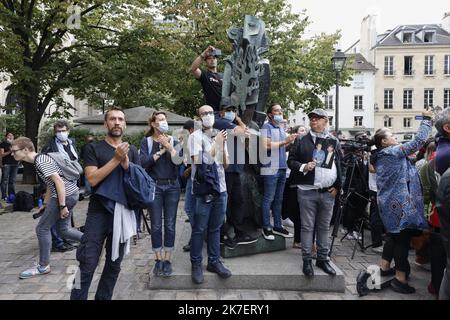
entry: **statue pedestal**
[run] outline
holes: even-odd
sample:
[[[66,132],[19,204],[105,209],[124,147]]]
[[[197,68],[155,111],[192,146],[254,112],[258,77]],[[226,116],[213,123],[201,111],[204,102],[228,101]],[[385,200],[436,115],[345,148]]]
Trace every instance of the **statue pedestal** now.
[[[237,245],[234,249],[227,248],[225,245],[221,244],[221,256],[224,258],[230,258],[235,257],[244,256],[275,251],[286,250],[286,242],[285,238],[281,236],[275,235],[275,240],[271,241],[265,239],[261,234],[255,243]]]

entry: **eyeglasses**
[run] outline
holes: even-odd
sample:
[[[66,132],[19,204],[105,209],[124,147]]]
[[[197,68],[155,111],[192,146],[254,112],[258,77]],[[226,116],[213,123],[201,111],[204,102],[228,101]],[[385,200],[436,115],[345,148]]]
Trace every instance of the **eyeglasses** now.
[[[325,119],[325,117],[320,117],[312,116],[314,117],[310,117],[309,120],[312,121],[317,121],[323,119]]]
[[[11,154],[15,154],[14,153],[22,150],[26,148],[22,148],[20,149],[15,149],[17,150],[10,149],[11,153]]]
[[[214,111],[206,111],[208,112],[204,112],[200,113],[200,116],[214,115]]]

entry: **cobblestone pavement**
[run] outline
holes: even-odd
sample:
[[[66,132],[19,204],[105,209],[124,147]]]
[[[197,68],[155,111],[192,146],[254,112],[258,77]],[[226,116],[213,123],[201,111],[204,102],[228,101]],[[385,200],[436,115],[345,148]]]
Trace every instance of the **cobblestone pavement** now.
[[[368,250],[365,254],[358,249],[354,259],[350,259],[353,246],[353,242],[346,240],[341,242],[337,238],[333,250],[333,260],[341,269],[345,275],[346,288],[345,293],[301,292],[293,291],[249,290],[151,290],[147,288],[149,273],[153,266],[154,257],[151,251],[150,237],[143,233],[136,245],[132,245],[131,253],[123,259],[122,270],[115,289],[113,299],[135,299],[170,300],[176,299],[199,300],[309,300],[406,300],[414,299],[427,300],[435,299],[427,291],[426,287],[430,278],[430,273],[421,269],[412,263],[414,259],[413,251],[409,251],[412,270],[410,282],[418,291],[412,295],[405,295],[397,294],[389,288],[373,293],[361,298],[357,295],[355,286],[356,277],[360,270],[379,261],[380,256]],[[73,279],[73,274],[78,265],[75,259],[75,251],[60,253],[51,253],[51,273],[47,275],[25,280],[19,280],[18,274],[38,261],[38,247],[35,231],[36,221],[31,217],[31,213],[21,212],[8,212],[0,215],[0,300],[46,300],[50,299],[61,300],[69,299],[68,283]],[[75,209],[75,226],[83,226],[86,215],[88,199],[78,203]],[[89,298],[93,299],[104,261],[104,255],[101,264],[97,270],[90,293]],[[186,217],[181,209],[183,204],[181,200],[177,224],[183,224]],[[292,239],[288,240],[287,247],[292,247]],[[299,269],[300,267],[300,250],[299,252]],[[367,231],[365,236],[370,237]]]

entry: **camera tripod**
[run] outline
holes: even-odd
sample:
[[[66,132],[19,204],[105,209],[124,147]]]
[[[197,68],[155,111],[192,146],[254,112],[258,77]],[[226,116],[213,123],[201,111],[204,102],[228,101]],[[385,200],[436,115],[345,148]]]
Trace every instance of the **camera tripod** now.
[[[343,211],[347,206],[348,200],[351,195],[355,195],[362,199],[367,201],[370,207],[371,202],[371,198],[360,193],[354,188],[351,188],[352,183],[355,174],[355,170],[357,170],[364,186],[368,186],[367,181],[365,177],[362,173],[360,168],[358,165],[358,156],[352,153],[349,162],[349,167],[347,171],[351,169],[348,183],[348,187],[346,191],[340,196],[339,201],[339,205],[336,216],[332,233],[332,240],[329,252],[329,256],[331,256],[332,251],[335,239],[337,237],[338,231],[341,221],[343,215]],[[364,209],[364,212],[361,216],[359,225],[358,230],[358,236],[356,237],[352,254],[351,259],[353,259],[356,251],[358,244],[363,252],[368,248],[373,246],[373,244],[366,246],[364,244],[364,224],[368,224],[368,218],[366,214],[367,205]],[[341,243],[347,236],[351,231],[349,231],[340,239]],[[361,240],[359,240],[359,235],[361,235]]]

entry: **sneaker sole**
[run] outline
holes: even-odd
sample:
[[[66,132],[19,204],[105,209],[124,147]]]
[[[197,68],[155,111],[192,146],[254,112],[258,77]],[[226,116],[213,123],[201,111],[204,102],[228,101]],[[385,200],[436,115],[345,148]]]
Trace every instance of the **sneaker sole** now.
[[[23,276],[19,275],[19,279],[28,279],[38,276],[49,274],[52,271],[47,271],[49,272],[41,273],[37,274],[28,276]]]
[[[273,241],[275,240],[275,237],[273,236],[267,236],[263,235],[263,236],[266,240]]]
[[[275,231],[274,229],[272,232],[277,235],[282,236],[286,238],[293,238],[294,236],[293,234],[289,234],[287,235],[283,233]]]
[[[247,241],[237,242],[237,245],[245,244],[249,244],[257,242],[258,239],[254,239],[256,240]]]

